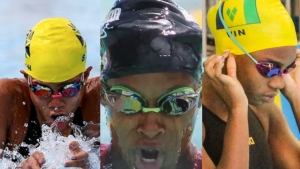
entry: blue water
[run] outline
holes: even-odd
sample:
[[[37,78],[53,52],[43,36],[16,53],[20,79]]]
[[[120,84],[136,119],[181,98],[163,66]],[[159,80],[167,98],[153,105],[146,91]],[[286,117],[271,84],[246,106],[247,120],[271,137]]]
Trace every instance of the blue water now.
[[[105,112],[104,107],[101,106],[101,142],[105,143],[109,143],[111,138],[110,139],[110,134],[108,126],[106,124],[106,116]],[[201,130],[202,124],[202,113],[198,113],[197,121],[196,124],[193,136],[193,142],[197,147],[201,147],[202,145],[202,128]],[[187,2],[183,0],[175,0],[175,2],[183,8],[189,11],[190,12],[201,9],[202,1],[200,0],[188,0],[189,3],[185,3]],[[109,11],[114,2],[115,1],[109,0],[102,0],[101,3],[101,11],[100,20],[102,21],[105,19],[104,18]],[[202,112],[201,109],[200,112]]]

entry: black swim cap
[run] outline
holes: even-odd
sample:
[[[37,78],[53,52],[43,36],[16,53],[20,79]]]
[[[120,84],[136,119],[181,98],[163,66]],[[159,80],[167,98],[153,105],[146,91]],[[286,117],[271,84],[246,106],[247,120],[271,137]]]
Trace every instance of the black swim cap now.
[[[104,80],[136,74],[163,72],[185,72],[191,75],[199,82],[201,81],[201,62],[202,40],[202,31],[199,26],[186,11],[170,0],[118,0],[109,13],[101,30],[101,54],[102,60],[101,71],[102,69],[101,78]]]

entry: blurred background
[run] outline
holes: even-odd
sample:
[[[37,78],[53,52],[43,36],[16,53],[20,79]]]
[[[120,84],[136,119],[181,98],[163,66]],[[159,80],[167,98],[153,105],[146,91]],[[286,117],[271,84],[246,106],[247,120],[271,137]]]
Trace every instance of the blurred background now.
[[[298,128],[290,105],[286,98],[281,94],[280,94],[275,98],[275,102],[280,106],[283,111],[288,122],[290,128],[296,137],[300,140],[300,133]],[[298,38],[298,49],[300,49],[300,41],[299,43],[300,33],[299,29],[300,25],[300,21],[299,19],[300,13],[300,1],[298,0],[281,0],[284,5],[291,16],[291,17],[294,22]],[[215,46],[214,39],[208,28],[207,23],[207,21],[205,17],[203,17],[203,23],[207,26],[203,27],[203,44],[205,44],[203,48],[204,49],[203,52],[204,59],[215,53]],[[203,2],[203,6],[202,10],[204,11],[203,14],[205,13],[206,14],[210,8],[219,2],[219,0],[206,0],[204,1]]]
[[[199,24],[200,25],[202,25],[202,0],[174,0],[177,4],[188,11],[195,19]],[[101,142],[104,143],[109,143],[111,138],[110,136],[110,132],[106,122],[106,115],[104,107],[101,106]],[[198,113],[198,116],[196,126],[193,135],[193,140],[194,144],[198,147],[202,147],[202,131],[201,126],[202,118],[201,113]],[[100,9],[100,16],[101,24],[104,20],[104,19],[108,13],[114,2],[113,0],[101,0]],[[202,112],[201,108],[199,111]]]

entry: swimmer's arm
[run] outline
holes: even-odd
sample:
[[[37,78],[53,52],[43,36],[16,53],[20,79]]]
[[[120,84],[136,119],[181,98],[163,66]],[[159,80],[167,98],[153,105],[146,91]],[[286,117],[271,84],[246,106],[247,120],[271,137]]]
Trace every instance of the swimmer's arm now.
[[[281,90],[282,93],[287,99],[290,103],[291,107],[292,107],[296,122],[298,126],[298,130],[300,130],[300,105],[299,107],[300,99],[300,50],[297,50],[296,64],[296,68],[284,77],[283,78],[285,82],[285,87],[282,89]]]
[[[269,104],[265,106],[265,110],[270,112],[269,123],[269,127],[268,140],[270,147],[273,159],[275,169],[284,169],[299,168],[300,164],[300,142],[293,134],[289,128],[288,124],[285,118],[283,113],[275,103],[271,104]]]
[[[215,166],[206,151],[204,147],[202,152],[203,156],[203,169],[231,169],[235,168],[242,169],[249,169],[249,136],[247,111],[248,111],[247,107],[244,108],[236,109],[232,111],[228,117],[225,132],[223,147],[221,158],[218,166]],[[203,134],[202,138],[204,143],[205,137],[205,127],[206,126],[202,125],[203,130]]]
[[[13,101],[9,92],[7,89],[8,85],[10,85],[7,80],[3,79],[0,79],[0,87],[1,85],[0,94],[0,149],[2,149],[5,147],[6,147],[7,140],[7,136],[10,122],[10,117],[12,108],[11,108]]]
[[[205,91],[208,91],[210,87],[215,91],[226,106],[228,111],[227,124],[226,124],[224,140],[222,154],[218,166],[214,167],[210,160],[208,155],[204,151],[204,155],[203,159],[206,158],[208,159],[203,161],[204,166],[208,168],[249,169],[249,140],[248,117],[248,100],[240,83],[237,78],[236,73],[236,64],[234,56],[229,54],[229,51],[225,51],[223,55],[214,55],[209,58],[204,64],[205,72],[202,77],[204,83],[206,78],[207,79],[206,83],[210,83],[205,90],[205,86],[203,86],[203,95],[202,97],[204,100],[211,96],[207,92],[205,95]],[[223,69],[226,65],[227,74],[224,74]],[[205,140],[205,133],[204,138]]]
[[[296,122],[298,127],[299,132],[300,130],[300,105],[299,107],[300,99],[300,94],[298,98],[297,96],[297,99],[292,99],[294,100],[290,101],[291,108],[292,106],[293,113],[295,117]]]

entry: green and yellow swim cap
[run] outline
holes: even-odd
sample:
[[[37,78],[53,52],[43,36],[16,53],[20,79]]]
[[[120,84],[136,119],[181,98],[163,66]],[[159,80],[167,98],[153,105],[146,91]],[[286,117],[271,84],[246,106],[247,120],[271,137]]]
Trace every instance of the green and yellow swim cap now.
[[[209,28],[215,38],[216,48],[216,54],[222,54],[226,49],[230,49],[230,52],[236,54],[236,55],[245,54],[234,42],[228,35],[221,21],[221,19],[218,13],[220,7],[222,17],[225,23],[234,37],[249,53],[265,49],[286,46],[297,46],[297,37],[293,21],[280,0],[220,0],[218,4],[212,7],[209,11],[207,17]]]
[[[50,18],[39,21],[28,33],[26,39],[25,50],[26,48],[25,60],[26,70],[24,71],[35,79],[45,82],[51,82],[53,83],[62,82],[70,79],[85,71],[86,61],[86,44],[79,31],[70,21],[64,18]]]

